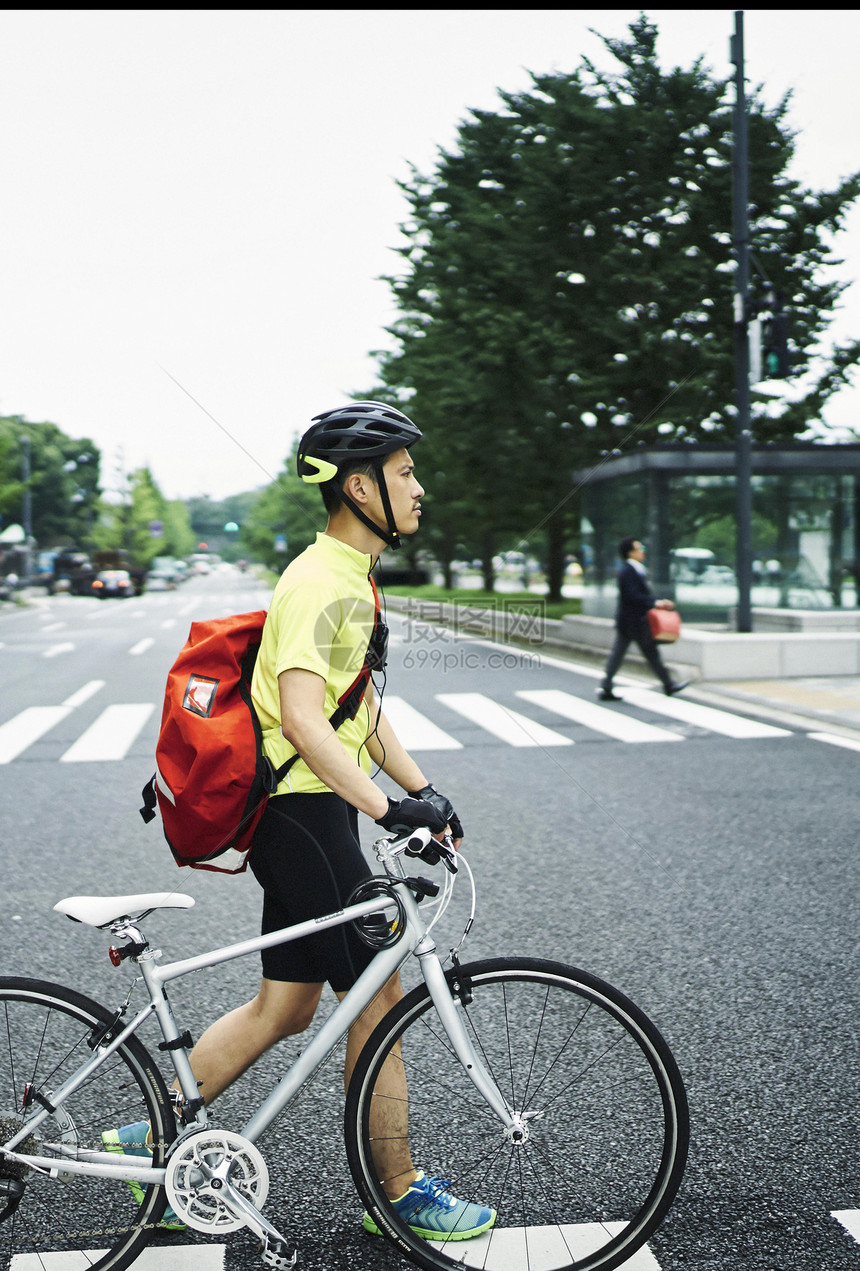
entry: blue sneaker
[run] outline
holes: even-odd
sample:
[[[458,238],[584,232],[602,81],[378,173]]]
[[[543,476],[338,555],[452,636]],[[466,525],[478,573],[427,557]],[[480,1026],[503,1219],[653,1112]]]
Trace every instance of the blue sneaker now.
[[[150,1135],[150,1125],[143,1121],[117,1129],[108,1130],[102,1133],[101,1139],[108,1151],[133,1156],[152,1156],[152,1150],[147,1141]],[[158,1225],[159,1229],[182,1231],[187,1229],[186,1224],[180,1220],[169,1205]],[[139,1204],[143,1202],[145,1191],[144,1185],[136,1181],[127,1180],[126,1184]]]
[[[393,1207],[417,1235],[427,1240],[466,1240],[476,1237],[492,1227],[497,1217],[496,1211],[485,1206],[458,1200],[451,1194],[449,1181],[434,1177],[428,1177],[422,1172],[403,1196],[391,1202]],[[379,1229],[369,1214],[365,1212],[362,1226],[372,1234],[380,1234]]]

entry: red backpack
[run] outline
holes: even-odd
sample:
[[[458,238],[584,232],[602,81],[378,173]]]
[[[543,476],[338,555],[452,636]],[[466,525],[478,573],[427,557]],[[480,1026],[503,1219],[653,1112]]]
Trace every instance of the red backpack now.
[[[276,770],[262,752],[261,728],[251,700],[251,680],[267,612],[263,610],[192,624],[188,639],[169,672],[156,751],[156,772],[143,789],[140,816],[148,823],[160,812],[166,840],[178,865],[233,874],[245,871],[256,827],[265,810],[267,801],[299,756],[294,755]],[[382,623],[375,589],[376,612],[373,633],[361,672],[340,699],[329,721],[335,729],[358,712],[372,670],[383,664],[386,629]]]

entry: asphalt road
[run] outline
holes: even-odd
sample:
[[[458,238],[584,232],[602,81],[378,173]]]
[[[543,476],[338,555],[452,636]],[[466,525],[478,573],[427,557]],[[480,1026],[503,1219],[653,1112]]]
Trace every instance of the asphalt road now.
[[[453,799],[467,830],[465,850],[478,878],[478,918],[465,955],[519,953],[554,957],[583,967],[618,985],[654,1019],[672,1045],[687,1083],[694,1132],[688,1171],[676,1204],[649,1247],[659,1269],[860,1271],[860,1247],[832,1213],[860,1209],[857,898],[860,753],[816,742],[803,728],[758,729],[751,704],[727,703],[721,717],[665,716],[666,698],[637,694],[595,716],[585,711],[594,705],[595,671],[557,663],[537,645],[505,650],[415,623],[392,617],[393,640],[384,698],[418,742],[415,753],[430,779]],[[150,918],[146,931],[174,958],[256,933],[260,897],[252,876],[229,878],[177,870],[157,827],[139,819],[140,788],[151,773],[165,675],[192,619],[265,606],[268,597],[249,576],[228,569],[171,591],[108,602],[60,596],[0,611],[0,808],[4,847],[0,918],[0,974],[33,974],[74,985],[111,1004],[125,991],[125,975],[109,966],[103,934],[60,920],[51,907],[63,895],[181,889],[197,898],[193,911]],[[301,1266],[327,1271],[404,1266],[380,1241],[364,1235],[341,1144],[342,1080],[335,1063],[261,1144],[273,1174],[267,1212],[298,1241]],[[258,971],[253,957],[179,982],[170,995],[179,1015],[196,1036],[214,1016],[254,993]],[[220,1103],[224,1125],[237,1129],[301,1043],[297,1038],[259,1063]],[[227,1238],[226,1267],[254,1265],[254,1244],[242,1232]],[[178,1237],[159,1237],[151,1267],[174,1271]],[[449,914],[439,944],[454,942],[467,914]],[[505,707],[500,736],[492,731],[485,699]]]

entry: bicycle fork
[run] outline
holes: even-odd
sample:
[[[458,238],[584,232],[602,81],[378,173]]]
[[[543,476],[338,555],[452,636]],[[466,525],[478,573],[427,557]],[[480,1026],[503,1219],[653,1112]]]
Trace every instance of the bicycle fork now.
[[[505,1134],[513,1142],[520,1142],[528,1137],[526,1124],[534,1115],[517,1111],[510,1106],[484,1063],[467,1031],[463,1018],[463,1007],[467,1004],[466,997],[467,987],[462,985],[452,993],[432,939],[428,935],[415,950],[429,992],[439,1017],[456,1055],[474,1087],[501,1123]]]

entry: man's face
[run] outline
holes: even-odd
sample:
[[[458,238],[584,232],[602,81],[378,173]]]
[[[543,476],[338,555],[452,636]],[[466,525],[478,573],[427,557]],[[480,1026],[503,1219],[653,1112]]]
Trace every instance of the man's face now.
[[[629,553],[628,558],[641,562],[645,559],[645,548],[642,543],[637,540]]]
[[[400,535],[411,535],[417,530],[421,514],[420,500],[425,492],[414,476],[414,466],[407,449],[401,449],[388,456],[383,466],[383,471],[395,523]],[[387,524],[381,498],[377,489],[373,502],[372,515],[382,527]]]

